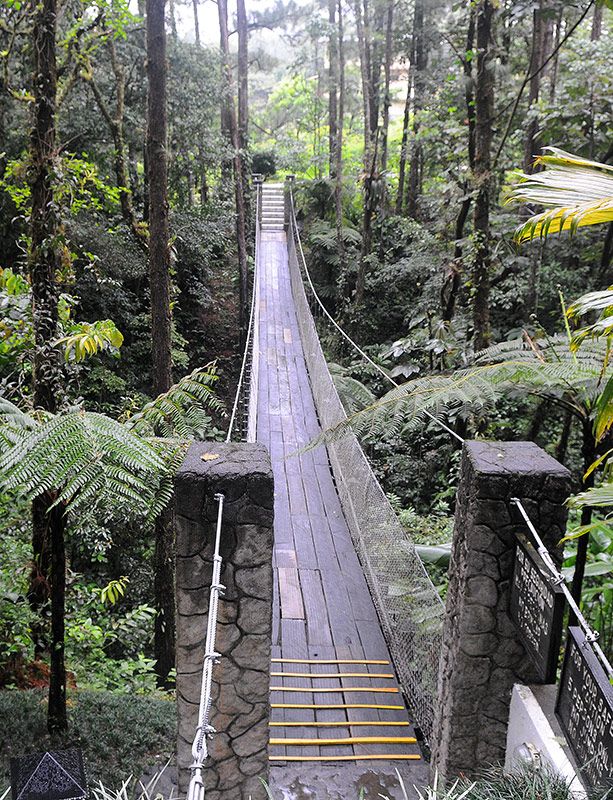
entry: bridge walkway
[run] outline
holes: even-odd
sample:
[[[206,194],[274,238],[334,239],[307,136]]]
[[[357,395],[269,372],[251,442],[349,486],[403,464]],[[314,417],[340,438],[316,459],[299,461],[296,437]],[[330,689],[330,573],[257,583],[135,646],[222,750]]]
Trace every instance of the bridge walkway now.
[[[280,188],[264,185],[259,266],[259,362],[257,440],[269,447],[275,479],[275,528],[271,742],[270,752],[273,781],[287,799],[309,795],[292,794],[288,786],[296,782],[318,788],[317,799],[355,797],[362,786],[368,791],[384,791],[394,799],[394,770],[398,768],[408,785],[424,783],[426,771],[369,590],[345,520],[324,446],[296,456],[297,451],[320,432],[299,332],[290,283],[286,237],[282,225]],[[391,737],[392,741],[360,742],[365,737]],[[310,739],[308,744],[287,743],[288,739]],[[309,771],[305,762],[314,761]]]

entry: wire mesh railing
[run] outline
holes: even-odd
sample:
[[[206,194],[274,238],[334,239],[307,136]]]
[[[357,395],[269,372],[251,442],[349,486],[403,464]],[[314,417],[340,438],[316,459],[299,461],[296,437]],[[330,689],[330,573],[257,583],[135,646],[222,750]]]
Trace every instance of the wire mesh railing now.
[[[442,635],[443,604],[407,532],[402,526],[375,476],[355,435],[350,433],[327,445],[330,462],[341,502],[405,695],[416,724],[427,741],[432,733]],[[312,283],[301,246],[292,195],[290,191],[288,246],[290,278],[304,353],[321,428],[330,429],[347,418],[333,381],[321,346],[311,307],[325,310]],[[328,321],[336,325],[331,316]]]
[[[257,405],[259,370],[259,305],[258,301],[260,245],[261,235],[260,227],[262,188],[261,180],[254,181],[256,195],[255,212],[255,227],[254,266],[253,271],[251,300],[248,325],[238,382],[227,433],[226,441],[243,441],[256,442]]]

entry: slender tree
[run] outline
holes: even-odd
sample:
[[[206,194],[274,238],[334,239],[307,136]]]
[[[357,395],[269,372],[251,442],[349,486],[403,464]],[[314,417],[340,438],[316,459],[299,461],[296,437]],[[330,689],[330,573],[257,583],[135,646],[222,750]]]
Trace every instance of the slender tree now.
[[[329,139],[329,178],[334,178],[336,174],[337,164],[338,113],[339,64],[339,55],[338,38],[339,32],[336,22],[337,13],[336,0],[328,0],[328,117]]]
[[[540,0],[538,7],[533,10],[533,23],[531,52],[529,68],[530,72],[529,89],[529,114],[524,145],[524,161],[523,166],[524,172],[528,174],[532,172],[534,159],[539,153],[541,148],[539,136],[540,124],[537,109],[542,79],[546,76],[546,69],[542,66],[547,60],[551,51],[553,36],[553,19],[550,14],[549,0]]]
[[[413,115],[409,175],[406,206],[408,215],[414,219],[417,215],[417,206],[421,183],[422,153],[422,146],[419,138],[420,112],[423,105],[425,86],[425,77],[428,59],[427,49],[425,45],[425,0],[415,0],[414,18],[412,38],[411,61],[412,66],[411,71],[413,82],[412,90],[413,96]]]
[[[442,317],[444,321],[450,322],[454,316],[457,300],[461,287],[461,278],[463,267],[463,250],[462,241],[464,237],[465,226],[468,220],[472,199],[469,179],[461,182],[462,198],[455,226],[454,237],[454,258],[442,287],[441,295]],[[468,19],[466,39],[465,55],[462,59],[464,78],[467,131],[468,138],[467,149],[470,172],[473,173],[475,165],[475,107],[473,61],[472,55],[475,44],[475,8],[472,0],[468,0]]]
[[[195,45],[200,46],[201,42],[200,38],[199,15],[199,7],[198,0],[192,0],[193,13],[194,23],[194,29]]]
[[[152,378],[154,396],[166,392],[172,384],[172,352],[171,348],[172,326],[170,302],[170,266],[167,146],[167,68],[166,57],[165,0],[147,0],[146,12],[148,96],[147,113],[147,162],[149,206],[149,265],[152,337]],[[157,612],[154,643],[158,681],[162,685],[167,685],[170,671],[174,668],[175,657],[174,545],[171,514],[165,511],[156,522],[154,564],[154,593]]]
[[[390,117],[391,97],[390,91],[391,77],[391,69],[393,57],[393,22],[394,4],[393,0],[389,0],[386,13],[386,23],[385,44],[384,67],[383,106],[381,142],[381,171],[383,174],[387,170],[388,150],[388,134]]]
[[[230,59],[227,0],[218,0],[218,14],[220,33],[220,44],[222,59],[223,100],[225,119],[232,155],[231,163],[234,181],[234,190],[236,213],[236,228],[239,272],[239,325],[241,350],[246,340],[248,312],[248,274],[246,236],[246,213],[242,174],[243,170],[241,156],[240,139],[234,100],[232,72]]]
[[[56,274],[59,263],[58,246],[61,236],[60,224],[54,200],[54,161],[56,157],[56,124],[55,120],[57,93],[56,35],[57,15],[56,0],[32,0],[34,71],[33,81],[34,117],[30,140],[31,178],[31,209],[29,266],[31,282],[35,349],[33,365],[33,406],[53,413],[57,411],[63,395],[63,373],[60,353],[53,343],[57,337],[58,315],[58,292]],[[68,728],[66,709],[66,678],[64,657],[65,569],[64,539],[65,521],[62,505],[53,507],[56,497],[52,492],[45,492],[33,502],[33,571],[29,601],[39,609],[51,595],[50,678],[48,712],[48,728],[50,732],[62,731]],[[40,653],[41,642],[36,643]]]
[[[337,246],[339,261],[339,274],[344,277],[345,273],[343,231],[342,186],[343,174],[343,162],[342,158],[343,148],[344,115],[345,101],[345,63],[344,40],[344,24],[342,0],[338,0],[337,15],[338,22],[337,33],[338,97],[337,110],[337,125],[335,141],[335,166],[334,170],[335,182],[334,188]]]
[[[473,174],[474,190],[474,205],[473,228],[474,245],[472,282],[473,286],[473,320],[475,349],[481,349],[488,345],[490,340],[490,311],[489,307],[491,254],[490,245],[490,205],[492,189],[491,157],[495,87],[493,32],[496,12],[494,0],[480,0],[476,7],[476,38],[477,62],[475,92],[475,153]]]

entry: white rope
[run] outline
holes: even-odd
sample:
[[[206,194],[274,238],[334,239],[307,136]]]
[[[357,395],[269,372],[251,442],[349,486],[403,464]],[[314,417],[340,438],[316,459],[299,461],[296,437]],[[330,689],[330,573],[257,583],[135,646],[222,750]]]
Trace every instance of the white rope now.
[[[336,321],[328,311],[319,296],[315,288],[308,268],[301,241],[298,229],[294,203],[293,193],[290,185],[289,193],[290,195],[292,218],[292,226],[298,246],[306,277],[308,281],[311,291],[316,301],[329,321],[353,348],[390,383],[395,387],[400,386],[384,369],[370,358],[362,349],[344,330]],[[463,444],[465,440],[460,435],[435,416],[425,409],[422,409],[422,413],[438,425],[453,437]]]
[[[223,595],[225,587],[220,583],[222,560],[220,553],[221,534],[224,500],[224,494],[215,494],[218,505],[218,510],[213,561],[212,580],[210,590],[205,651],[203,665],[197,728],[192,746],[193,761],[190,767],[191,777],[186,800],[204,800],[205,792],[203,773],[204,763],[208,755],[207,739],[212,737],[216,732],[210,721],[212,678],[213,666],[220,661],[221,655],[215,651],[215,646],[218,612],[219,597]]]
[[[251,305],[247,333],[238,382],[226,438],[226,443],[230,443],[236,418],[242,390],[253,336],[255,315],[257,288],[258,280],[259,242],[260,208],[261,184],[258,184],[256,194],[256,232],[255,247],[254,270],[251,300]]]
[[[613,678],[613,668],[597,642],[600,634],[591,628],[581,612],[566,583],[564,576],[559,572],[539,534],[531,520],[521,500],[517,498],[510,499],[516,505],[536,543],[538,552],[552,575],[552,581],[553,585],[559,585],[565,596],[569,606],[573,612],[579,624],[584,629],[586,642],[593,648],[610,679]]]

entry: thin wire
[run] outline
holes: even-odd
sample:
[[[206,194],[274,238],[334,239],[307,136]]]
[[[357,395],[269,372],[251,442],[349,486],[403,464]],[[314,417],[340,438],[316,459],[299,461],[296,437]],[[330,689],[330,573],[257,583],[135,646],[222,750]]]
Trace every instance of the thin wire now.
[[[365,360],[372,366],[390,383],[395,387],[400,386],[388,373],[368,356],[364,351],[344,330],[336,321],[328,311],[319,296],[315,288],[309,272],[298,229],[294,203],[293,193],[290,185],[289,193],[290,193],[292,220],[292,226],[298,246],[305,273],[311,290],[316,301],[327,318],[338,331]],[[462,443],[466,440],[435,416],[425,409],[422,409],[422,413],[438,425],[448,433]]]
[[[213,666],[219,662],[221,655],[215,651],[215,646],[219,599],[225,588],[221,582],[222,559],[220,555],[221,531],[225,496],[219,493],[214,496],[218,503],[218,509],[213,561],[212,579],[210,589],[206,639],[202,673],[198,723],[192,746],[193,762],[190,766],[191,774],[187,800],[204,800],[205,792],[202,770],[208,754],[206,740],[217,732],[210,722],[212,678]]]
[[[258,271],[258,239],[257,232],[259,228],[260,190],[259,183],[256,195],[256,247],[250,312],[247,335],[244,348],[240,372],[226,439],[226,443],[230,442],[232,435],[235,422],[244,379],[253,335],[255,314]]]
[[[575,600],[567,586],[564,576],[558,570],[540,536],[530,518],[523,504],[519,498],[510,498],[517,507],[533,537],[537,546],[537,550],[552,575],[554,585],[559,585],[565,596],[568,604],[585,633],[586,643],[590,644],[597,655],[609,677],[613,679],[613,668],[597,642],[600,633],[592,629],[581,612]]]

